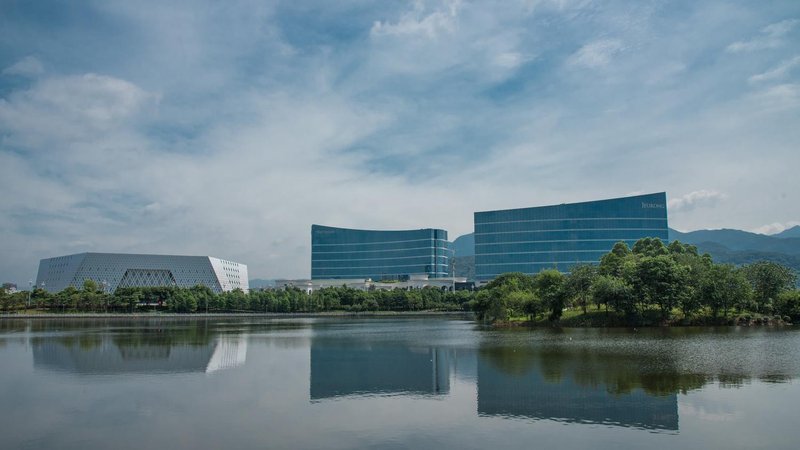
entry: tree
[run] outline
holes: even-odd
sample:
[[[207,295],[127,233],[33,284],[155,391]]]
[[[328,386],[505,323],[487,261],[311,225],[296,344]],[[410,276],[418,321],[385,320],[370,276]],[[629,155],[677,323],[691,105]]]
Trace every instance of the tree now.
[[[657,256],[646,256],[640,259],[636,269],[635,282],[634,287],[643,305],[653,304],[659,307],[664,320],[668,319],[672,308],[679,306],[686,296],[692,295],[691,288],[688,284],[689,278],[688,269],[684,266],[679,266],[669,255],[661,255]]]
[[[171,298],[170,302],[167,305],[170,310],[174,312],[185,313],[194,312],[197,308],[197,301],[190,291],[185,289],[179,289]]]
[[[795,286],[796,278],[796,274],[791,269],[772,262],[764,261],[760,261],[744,267],[744,273],[751,285],[753,290],[753,297],[756,303],[757,312],[761,312],[772,313],[772,304],[781,292],[791,289]]]
[[[499,276],[488,283],[477,293],[473,305],[474,310],[478,313],[479,318],[490,322],[499,321],[505,321],[512,317],[524,314],[532,315],[537,308],[528,304],[535,300],[533,277],[520,273],[508,273]]]
[[[565,287],[567,295],[571,298],[576,299],[578,304],[582,309],[584,314],[586,313],[589,300],[591,296],[591,289],[592,283],[597,275],[597,267],[593,265],[583,264],[579,264],[572,267],[570,273],[567,277]]]
[[[630,250],[625,242],[621,241],[615,244],[610,252],[602,256],[599,267],[599,273],[603,275],[615,276],[620,277],[622,273],[624,262],[632,256],[631,250]]]
[[[727,317],[729,309],[736,307],[742,309],[748,304],[752,294],[750,286],[742,271],[736,269],[732,264],[713,264],[704,275],[701,281],[699,290],[700,302],[711,310],[713,318],[717,318],[721,309],[723,317]]]
[[[661,239],[648,237],[639,239],[634,245],[632,251],[633,255],[654,257],[669,254],[669,251]]]
[[[564,288],[565,276],[555,269],[547,269],[539,272],[534,279],[534,285],[539,298],[542,300],[544,307],[550,311],[549,320],[554,321],[559,319],[562,314],[566,297]]]
[[[189,289],[190,292],[195,299],[197,304],[198,309],[204,312],[208,312],[212,298],[215,296],[214,292],[208,287],[204,285],[195,285]]]
[[[776,310],[780,315],[789,317],[793,321],[800,320],[800,290],[793,290],[791,291],[785,291],[780,293],[777,298],[776,306]]]
[[[593,280],[591,291],[593,299],[597,305],[605,305],[607,311],[609,306],[616,311],[621,312],[628,316],[634,315],[636,311],[635,304],[635,298],[633,293],[633,289],[630,285],[620,278],[606,275],[600,275]]]

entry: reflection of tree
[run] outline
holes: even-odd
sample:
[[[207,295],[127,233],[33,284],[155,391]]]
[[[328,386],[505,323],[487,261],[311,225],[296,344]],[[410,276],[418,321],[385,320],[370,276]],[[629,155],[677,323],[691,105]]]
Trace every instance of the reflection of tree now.
[[[498,346],[496,347],[481,347],[479,352],[481,357],[483,357],[492,363],[492,365],[507,374],[517,376],[526,374],[536,366],[536,353],[534,349],[527,347]]]
[[[503,346],[496,341],[481,346],[479,353],[481,358],[503,373],[513,377],[521,377],[537,372],[545,382],[560,383],[568,380],[582,387],[601,388],[614,395],[627,395],[638,389],[652,396],[667,396],[699,389],[711,382],[718,381],[722,387],[739,387],[755,378],[769,382],[783,382],[791,379],[791,375],[773,372],[762,374],[759,367],[754,367],[749,374],[746,368],[737,367],[733,370],[725,370],[725,366],[708,368],[699,367],[687,372],[686,359],[695,358],[699,355],[686,354],[662,347],[663,351],[658,351],[648,348],[635,349],[631,346],[595,345],[591,342],[578,342],[541,340],[527,343]],[[672,337],[689,337],[701,331],[695,330],[670,330]],[[596,339],[604,339],[601,332]]]

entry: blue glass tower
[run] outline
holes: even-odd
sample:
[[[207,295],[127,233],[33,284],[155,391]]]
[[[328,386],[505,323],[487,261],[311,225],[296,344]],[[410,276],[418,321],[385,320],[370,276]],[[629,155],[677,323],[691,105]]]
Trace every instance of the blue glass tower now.
[[[431,278],[448,277],[449,260],[452,252],[446,231],[439,229],[425,229],[396,231],[362,230],[339,228],[317,225],[312,225],[311,279],[350,279],[369,278],[373,280],[402,279],[411,275],[426,275]]]
[[[616,242],[623,241],[632,246],[639,238],[654,237],[667,241],[668,237],[666,194],[662,192],[614,199],[539,207],[481,212],[474,213],[475,249],[475,267],[477,280],[486,281],[506,272],[521,272],[533,275],[544,269],[555,268],[561,271],[569,271],[572,266],[579,263],[598,263],[601,257],[612,249]]]

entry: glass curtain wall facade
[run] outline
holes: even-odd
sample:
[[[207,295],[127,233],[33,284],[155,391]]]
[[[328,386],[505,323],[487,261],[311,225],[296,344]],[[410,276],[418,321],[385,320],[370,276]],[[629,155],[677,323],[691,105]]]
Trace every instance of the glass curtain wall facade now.
[[[600,258],[611,250],[616,242],[623,241],[632,246],[639,238],[650,237],[659,238],[666,242],[668,237],[666,193],[658,193],[598,201],[518,209],[478,212],[474,213],[475,249],[475,267],[477,281],[488,281],[503,273],[516,272],[534,274],[544,269],[554,268],[567,273],[573,265],[580,263],[599,263]]]
[[[318,225],[312,225],[311,279],[351,279],[394,280],[403,279],[411,275],[426,275],[431,278],[439,278],[448,276],[449,259],[452,253],[446,230],[428,229],[393,231],[345,229]]]

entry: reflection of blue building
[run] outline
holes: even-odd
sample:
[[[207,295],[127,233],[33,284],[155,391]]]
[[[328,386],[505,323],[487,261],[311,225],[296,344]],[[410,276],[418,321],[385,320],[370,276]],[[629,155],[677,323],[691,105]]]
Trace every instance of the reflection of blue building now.
[[[358,230],[312,225],[311,279],[399,279],[412,275],[426,275],[432,278],[448,276],[448,260],[451,252],[446,230],[436,229],[427,229],[394,231]]]
[[[678,430],[679,423],[676,393],[663,396],[652,396],[639,389],[623,394],[611,393],[603,384],[587,386],[580,385],[568,376],[558,381],[548,381],[535,368],[522,374],[510,374],[498,369],[490,362],[478,357],[478,414],[556,420],[568,422],[605,424],[647,429]]]
[[[616,242],[625,241],[630,247],[639,239],[646,237],[655,237],[667,241],[668,235],[666,193],[651,194],[597,201],[518,209],[478,212],[474,213],[475,259],[476,278],[480,281],[490,280],[502,273],[515,272],[534,274],[544,269],[553,268],[566,272],[577,263],[598,263],[601,257],[610,251]]]
[[[404,394],[427,395],[445,394],[449,392],[449,374],[450,362],[445,352],[439,349],[426,347],[409,347],[396,345],[343,342],[342,344],[313,342],[311,348],[310,396],[312,400],[351,395],[380,394]]]

